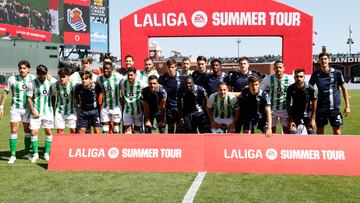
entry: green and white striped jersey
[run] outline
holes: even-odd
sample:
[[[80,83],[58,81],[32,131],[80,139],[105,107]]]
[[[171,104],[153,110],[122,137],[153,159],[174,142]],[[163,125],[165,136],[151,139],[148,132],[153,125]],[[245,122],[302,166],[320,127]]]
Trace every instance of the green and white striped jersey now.
[[[55,107],[55,111],[60,114],[62,114],[66,116],[77,113],[76,112],[75,93],[75,86],[73,82],[68,82],[67,86],[62,86],[58,80],[57,82],[52,84],[51,90],[52,92],[52,96],[56,97]]]
[[[71,74],[70,79],[71,83],[72,81],[74,85],[79,84],[83,83],[82,82],[82,80],[80,74],[81,71],[76,71],[78,72],[73,72],[75,73]],[[92,81],[94,81],[94,83],[97,79],[97,75],[93,73],[92,74]]]
[[[56,82],[56,79],[54,78],[50,81],[46,79],[43,83],[36,78],[30,82],[28,87],[27,96],[32,97],[33,105],[34,109],[35,107],[36,109],[39,114],[39,116],[44,116],[50,113],[53,113],[51,98],[51,88],[52,84]]]
[[[288,87],[295,82],[293,77],[289,75],[285,74],[284,75],[281,79],[277,79],[274,74],[270,74],[264,78],[260,85],[260,88],[268,93],[270,97],[271,105],[271,109],[273,110],[277,110],[282,111],[286,110],[286,96]]]
[[[131,115],[137,115],[141,113],[142,113],[141,100],[141,92],[144,87],[146,87],[146,85],[142,82],[140,80],[136,80],[134,85],[131,85],[128,81],[128,79],[123,79],[120,86],[121,97],[124,99],[124,109],[123,109],[125,113],[131,113]]]
[[[144,84],[148,84],[148,77],[152,75],[157,76],[155,77],[159,78],[159,75],[156,69],[151,70],[148,74],[145,70],[140,71],[140,79]]]
[[[213,113],[213,117],[215,118],[224,119],[233,119],[233,113],[239,109],[238,99],[233,95],[229,93],[227,93],[224,99],[221,99],[218,94],[218,92],[211,94],[207,102],[207,107],[211,109]]]
[[[8,93],[11,89],[12,95],[11,105],[13,108],[20,109],[27,109],[27,91],[29,83],[36,78],[35,75],[29,74],[27,74],[24,78],[19,75],[11,76],[8,80],[7,84],[4,89]]]
[[[97,82],[102,89],[103,91],[103,100],[102,107],[105,108],[113,109],[116,107],[121,107],[120,102],[120,82],[123,80],[124,76],[118,73],[112,73],[112,75],[108,78],[107,79],[104,75],[97,77]]]

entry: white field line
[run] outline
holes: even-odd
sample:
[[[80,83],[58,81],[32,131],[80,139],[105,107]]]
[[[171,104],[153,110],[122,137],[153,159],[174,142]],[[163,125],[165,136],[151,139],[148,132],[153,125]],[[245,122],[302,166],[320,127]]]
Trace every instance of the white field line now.
[[[184,197],[182,203],[192,203],[194,199],[194,198],[198,191],[202,183],[202,182],[206,175],[206,172],[199,172],[196,177],[191,186]]]

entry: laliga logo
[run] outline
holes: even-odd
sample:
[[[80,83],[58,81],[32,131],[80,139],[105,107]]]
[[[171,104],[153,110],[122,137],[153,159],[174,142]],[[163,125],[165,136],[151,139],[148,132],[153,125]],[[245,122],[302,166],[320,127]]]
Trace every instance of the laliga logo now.
[[[208,18],[206,13],[202,11],[197,11],[192,14],[192,19],[191,17],[192,22],[195,27],[200,28],[204,27],[207,23],[208,22]]]
[[[113,147],[108,150],[108,154],[109,158],[114,159],[118,157],[119,155],[119,149],[115,147]]]
[[[86,27],[87,27],[82,16],[82,11],[76,7],[77,8],[71,9],[73,10],[69,9],[67,11],[67,21],[70,26],[76,31],[86,31]]]
[[[270,149],[267,149],[265,154],[267,159],[271,160],[271,161],[276,159],[278,155],[277,151],[274,149],[272,148],[268,148]]]

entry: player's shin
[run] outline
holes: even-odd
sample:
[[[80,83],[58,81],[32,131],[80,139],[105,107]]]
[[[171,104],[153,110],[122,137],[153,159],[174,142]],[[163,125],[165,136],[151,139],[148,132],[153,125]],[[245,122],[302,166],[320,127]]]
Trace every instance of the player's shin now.
[[[51,149],[52,139],[52,135],[47,135],[45,141],[45,154],[49,154]]]
[[[17,134],[10,134],[9,140],[9,144],[11,153],[11,156],[15,156],[16,155],[17,139]]]
[[[36,135],[31,137],[31,142],[33,150],[33,153],[36,154],[38,153],[38,136]]]
[[[119,134],[120,132],[120,128],[119,124],[114,123],[114,126],[113,131],[115,134]]]
[[[108,124],[104,124],[102,127],[102,134],[108,134],[109,132],[109,125]]]
[[[26,152],[23,154],[27,155],[25,154],[29,154],[30,150],[31,142],[31,133],[25,133],[24,140],[24,144],[25,148],[24,152]]]

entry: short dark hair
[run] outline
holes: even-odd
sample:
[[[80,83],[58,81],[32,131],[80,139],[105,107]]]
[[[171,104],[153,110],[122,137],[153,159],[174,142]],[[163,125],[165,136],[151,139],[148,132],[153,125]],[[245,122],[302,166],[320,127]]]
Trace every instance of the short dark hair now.
[[[134,57],[131,55],[126,55],[124,59],[126,60],[126,58],[131,58],[134,62]]]
[[[220,59],[216,58],[212,60],[211,60],[210,64],[211,64],[212,67],[216,61],[217,62],[221,65],[222,63]]]
[[[19,68],[23,65],[24,65],[30,69],[31,67],[30,68],[30,63],[26,60],[21,60],[18,64],[18,68]]]
[[[81,64],[83,65],[87,63],[90,63],[91,65],[92,61],[90,58],[84,58],[82,59],[81,60]]]
[[[192,76],[186,76],[184,79],[184,81],[186,81],[190,79],[191,80],[194,82],[194,80]]]
[[[175,59],[169,59],[166,61],[166,65],[169,67],[174,64],[176,65],[177,63]]]
[[[144,59],[144,62],[151,61],[153,62],[152,58],[148,57]]]
[[[104,68],[106,64],[107,65],[108,65],[112,68],[113,68],[113,64],[110,62],[104,62],[103,65]]]
[[[255,75],[250,75],[252,76],[248,77],[248,84],[254,83],[260,81],[260,78],[259,77]]]
[[[324,56],[328,56],[326,57],[330,58],[330,54],[326,52],[321,52],[323,53],[320,53],[318,58],[320,59],[321,58]]]
[[[158,77],[154,75],[150,75],[148,78],[148,81],[156,79],[158,82]]]
[[[304,72],[305,74],[305,70],[302,68],[297,68],[294,72],[295,76],[296,75],[299,73]]]
[[[225,85],[226,87],[227,85],[227,83],[223,81],[218,84],[218,88],[221,86]]]
[[[83,76],[87,76],[88,78],[92,79],[92,73],[89,71],[81,71],[80,73],[81,79]]]
[[[190,61],[190,58],[186,57],[182,59],[182,62],[186,61]]]
[[[204,56],[198,56],[197,59],[197,61],[201,61],[202,60],[206,62],[207,62],[207,58]]]
[[[282,63],[283,65],[283,61],[281,60],[277,60],[273,63],[275,64]]]
[[[65,68],[61,68],[58,72],[58,75],[60,78],[65,76],[69,76],[70,74],[70,70],[68,68],[64,67]]]
[[[45,65],[41,64],[36,67],[36,71],[37,75],[43,74],[47,74],[48,73],[48,69]]]
[[[243,56],[239,58],[239,63],[244,60],[247,60],[245,61],[250,62],[248,57],[244,56]]]
[[[135,69],[137,68],[132,67],[128,68],[126,72],[128,72],[126,73],[132,72],[136,74],[137,70]]]

